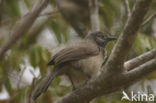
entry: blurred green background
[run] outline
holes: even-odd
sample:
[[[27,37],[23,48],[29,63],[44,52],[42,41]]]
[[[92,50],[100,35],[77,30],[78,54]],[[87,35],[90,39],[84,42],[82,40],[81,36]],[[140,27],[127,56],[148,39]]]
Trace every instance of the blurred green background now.
[[[45,76],[49,68],[53,68],[46,66],[52,55],[57,49],[57,48],[64,47],[64,45],[72,43],[81,40],[89,32],[90,28],[90,20],[89,13],[88,0],[51,0],[47,8],[44,9],[28,32],[24,33],[22,37],[7,51],[3,58],[0,62],[0,103],[26,103],[33,88],[36,83],[37,79]],[[10,35],[12,31],[18,24],[22,17],[26,16],[29,11],[33,8],[34,4],[42,0],[0,0],[0,49],[7,39],[11,38],[12,35]],[[99,0],[99,12],[100,30],[115,36],[118,37],[123,29],[126,22],[128,18],[127,17],[125,2],[124,0]],[[141,27],[138,33],[137,39],[134,43],[132,48],[128,55],[127,60],[131,59],[156,47],[156,19],[152,19],[147,25]],[[37,103],[52,103],[56,100],[73,90],[69,82],[63,77],[57,77],[54,81],[48,91],[37,100]],[[132,86],[129,90],[138,91],[142,91],[146,93],[152,93],[156,95],[156,73],[152,73],[143,80],[139,82]],[[119,92],[97,98],[94,103],[121,103],[122,92],[120,90]],[[145,18],[145,20],[156,12],[156,1],[153,0],[152,4]],[[107,47],[108,55],[110,54],[112,47],[115,43],[110,43]],[[130,9],[132,9],[136,0],[129,0]],[[129,101],[123,101],[123,103],[129,103]]]

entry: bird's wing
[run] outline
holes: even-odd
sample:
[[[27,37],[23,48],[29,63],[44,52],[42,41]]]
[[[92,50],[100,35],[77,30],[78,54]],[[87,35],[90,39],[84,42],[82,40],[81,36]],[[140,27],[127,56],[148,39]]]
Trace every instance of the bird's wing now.
[[[83,42],[85,43],[80,43],[76,45],[71,46],[64,49],[55,54],[52,59],[48,64],[49,65],[57,65],[65,63],[72,61],[83,59],[93,56],[97,55],[99,54],[99,50],[98,46],[92,43],[87,43]]]

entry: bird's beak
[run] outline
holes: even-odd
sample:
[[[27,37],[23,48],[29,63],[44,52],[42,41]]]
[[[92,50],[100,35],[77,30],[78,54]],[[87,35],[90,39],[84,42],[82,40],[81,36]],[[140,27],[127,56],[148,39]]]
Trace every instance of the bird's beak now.
[[[109,41],[117,40],[117,38],[110,36],[106,39]]]

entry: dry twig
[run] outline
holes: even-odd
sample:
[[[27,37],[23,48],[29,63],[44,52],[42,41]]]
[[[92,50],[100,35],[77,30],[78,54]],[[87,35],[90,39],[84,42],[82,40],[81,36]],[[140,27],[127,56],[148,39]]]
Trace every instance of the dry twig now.
[[[88,0],[89,4],[90,12],[91,26],[91,31],[93,32],[98,31],[100,27],[99,26],[99,9],[98,0]]]
[[[125,8],[126,6],[127,17],[130,18],[131,14],[131,10],[129,6],[129,1],[128,0],[124,0]]]
[[[156,17],[156,13],[153,14],[153,15],[148,18],[143,22],[141,26],[144,26],[154,19]]]

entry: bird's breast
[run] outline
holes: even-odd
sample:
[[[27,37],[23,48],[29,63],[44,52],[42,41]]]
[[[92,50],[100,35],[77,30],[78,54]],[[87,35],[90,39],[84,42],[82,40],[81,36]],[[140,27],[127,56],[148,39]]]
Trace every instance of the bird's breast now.
[[[69,65],[71,65],[70,72],[70,74],[74,82],[74,84],[79,85],[84,84],[85,81],[86,83],[86,79],[87,80],[91,77],[95,76],[96,75],[100,72],[101,67],[104,60],[102,51],[99,55],[90,57],[88,58],[73,62]]]
[[[76,69],[81,69],[79,70],[84,71],[82,72],[88,75],[90,75],[90,77],[91,77],[97,74],[100,70],[104,59],[103,60],[103,55],[101,52],[99,55],[95,56],[85,59],[80,60],[77,65],[78,68]]]

